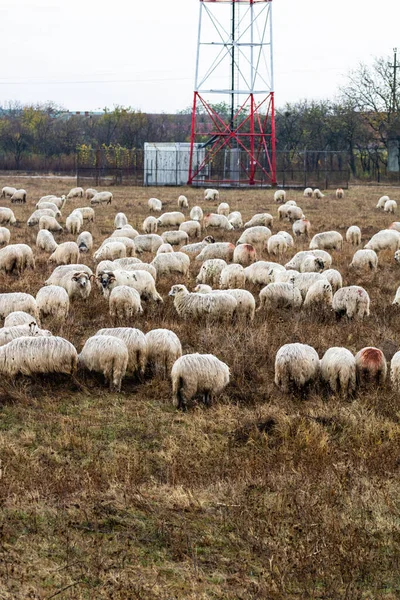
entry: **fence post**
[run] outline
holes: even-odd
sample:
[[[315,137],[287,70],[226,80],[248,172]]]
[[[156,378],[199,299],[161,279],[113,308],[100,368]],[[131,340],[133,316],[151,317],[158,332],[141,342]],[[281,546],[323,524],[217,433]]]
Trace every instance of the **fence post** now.
[[[304,153],[304,188],[308,187],[307,186],[307,152],[305,148]]]

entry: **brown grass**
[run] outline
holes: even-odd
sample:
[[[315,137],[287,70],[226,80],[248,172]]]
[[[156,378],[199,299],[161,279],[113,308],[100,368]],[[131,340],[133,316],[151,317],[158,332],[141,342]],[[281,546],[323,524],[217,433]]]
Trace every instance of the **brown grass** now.
[[[381,255],[377,275],[355,275],[348,267],[353,251],[346,243],[343,253],[334,252],[333,266],[341,271],[345,284],[362,284],[371,295],[371,316],[361,323],[336,320],[330,312],[309,315],[305,313],[257,314],[253,325],[230,327],[180,322],[167,295],[172,281],[162,280],[156,286],[165,299],[163,307],[147,305],[144,316],[131,324],[146,331],[156,327],[169,327],[179,335],[185,352],[212,352],[230,365],[233,381],[210,410],[197,406],[183,415],[172,408],[170,382],[151,378],[142,383],[125,380],[121,394],[110,394],[99,377],[22,379],[1,383],[0,436],[1,475],[0,480],[0,598],[9,599],[189,599],[392,599],[400,597],[400,537],[399,484],[400,452],[399,399],[389,385],[361,389],[352,400],[343,400],[320,388],[313,388],[307,398],[282,395],[273,384],[274,357],[281,344],[297,341],[312,344],[321,356],[328,347],[342,344],[355,353],[364,346],[380,346],[389,360],[400,344],[400,312],[390,305],[400,281],[400,272],[390,253]],[[346,192],[346,199],[337,202],[332,191],[321,201],[305,199],[296,191],[288,197],[296,199],[312,222],[314,232],[337,228],[343,235],[348,225],[360,224],[365,240],[394,219],[373,209],[381,190],[359,187]],[[115,212],[123,210],[137,229],[147,214],[147,198],[155,195],[168,203],[166,209],[176,210],[177,195],[185,192],[191,205],[204,205],[201,190],[126,188],[114,188],[115,202],[111,207],[97,209],[97,222],[91,229],[97,243],[112,231]],[[69,339],[80,350],[85,339],[102,327],[112,326],[106,302],[95,289],[88,303],[74,303],[68,321],[60,326],[46,321],[45,326]],[[34,247],[37,228],[27,230],[25,223],[38,198],[46,193],[67,191],[65,181],[34,179],[21,183],[29,193],[28,206],[14,208],[20,224],[12,229],[12,242],[23,241]],[[247,219],[256,212],[276,212],[271,191],[226,191],[220,196]],[[0,291],[38,291],[51,271],[44,254],[35,252],[37,268],[19,278],[0,276]],[[193,262],[189,287],[193,287],[199,264]],[[274,231],[291,227],[276,221]],[[218,237],[235,241],[237,233]],[[63,233],[61,240],[74,239]]]

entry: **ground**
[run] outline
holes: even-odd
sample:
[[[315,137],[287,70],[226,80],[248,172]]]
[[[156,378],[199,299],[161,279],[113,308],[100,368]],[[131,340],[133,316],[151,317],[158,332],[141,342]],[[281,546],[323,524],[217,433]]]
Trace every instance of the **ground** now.
[[[337,320],[330,310],[315,314],[285,312],[257,314],[253,324],[230,326],[185,322],[177,317],[168,290],[176,280],[159,280],[157,288],[164,298],[164,306],[146,305],[145,314],[131,324],[145,331],[167,326],[179,335],[185,352],[212,352],[231,367],[231,383],[210,409],[198,405],[183,414],[172,407],[170,381],[154,377],[141,382],[124,380],[121,394],[111,394],[100,377],[79,374],[74,378],[20,379],[0,382],[0,599],[62,599],[228,600],[314,598],[335,599],[394,599],[400,597],[400,540],[399,483],[400,455],[399,395],[387,384],[359,390],[353,399],[343,399],[318,386],[310,389],[308,396],[284,395],[273,385],[275,352],[285,343],[297,341],[313,345],[321,358],[327,347],[344,345],[354,353],[368,344],[382,348],[389,360],[400,345],[399,309],[391,305],[400,280],[400,270],[391,253],[381,253],[378,274],[357,275],[348,268],[354,250],[346,243],[342,252],[333,252],[333,266],[341,271],[345,284],[361,284],[371,296],[371,315],[361,323]],[[373,208],[383,192],[400,201],[400,190],[354,187],[339,202],[331,189],[322,200],[304,199],[299,191],[288,191],[288,198],[296,200],[312,223],[313,232],[335,229],[344,235],[347,227],[356,223],[363,231],[363,242],[396,219]],[[67,192],[73,181],[36,178],[16,182],[28,191],[28,205],[14,207],[19,224],[11,228],[12,242],[23,241],[34,247],[37,268],[18,277],[0,275],[0,291],[26,291],[35,295],[52,270],[46,255],[35,250],[36,227],[28,230],[25,222],[42,194]],[[166,202],[166,210],[177,210],[177,195],[186,194],[191,206],[198,203],[206,210],[215,210],[217,203],[204,203],[201,190],[168,188],[115,188],[113,205],[96,209],[96,222],[91,228],[97,246],[113,229],[114,215],[122,209],[137,230],[147,214],[147,199],[152,195]],[[96,289],[88,301],[74,304],[66,323],[45,322],[46,327],[70,340],[79,352],[85,340],[102,327],[112,326],[107,303]],[[221,198],[248,220],[255,212],[270,212],[275,216],[274,231],[291,229],[289,222],[279,222],[271,190],[221,190]],[[189,288],[194,286],[199,264],[192,260]],[[308,244],[300,241],[283,262]],[[216,237],[236,241],[238,232]],[[0,181],[0,187],[13,184],[9,177]],[[64,233],[57,238],[63,241],[74,238]],[[91,256],[82,260],[93,267]],[[62,224],[70,209],[64,208]],[[70,206],[87,205],[76,200]]]

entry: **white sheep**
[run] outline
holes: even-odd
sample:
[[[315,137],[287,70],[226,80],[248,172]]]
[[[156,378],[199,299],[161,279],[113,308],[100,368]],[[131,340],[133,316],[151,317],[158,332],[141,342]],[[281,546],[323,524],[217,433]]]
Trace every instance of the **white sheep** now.
[[[393,229],[388,229],[386,230],[382,230],[377,233],[373,235],[369,242],[364,246],[365,249],[369,249],[373,250],[377,252],[385,250],[390,250],[395,251],[400,248],[400,232]]]
[[[332,257],[326,251],[317,249],[319,250],[311,250],[301,251],[297,253],[292,258],[289,262],[285,264],[285,269],[292,269],[299,270],[302,263],[308,256],[312,256],[320,258],[323,260],[325,268],[330,268],[332,263]]]
[[[232,211],[228,216],[228,220],[231,225],[235,230],[243,227],[243,221],[241,213],[238,211]]]
[[[66,196],[62,194],[61,198],[54,195],[48,195],[41,198],[36,205],[36,208],[40,208],[41,203],[50,202],[56,206],[57,208],[61,210],[65,204],[66,200]]]
[[[235,248],[233,255],[233,262],[239,264],[244,267],[246,267],[253,263],[257,260],[257,254],[255,248],[250,244],[238,244]]]
[[[300,291],[294,286],[292,282],[274,282],[268,284],[261,290],[259,295],[260,303],[258,310],[272,310],[285,308],[300,308],[302,303],[302,297]]]
[[[389,200],[385,202],[384,207],[384,212],[386,212],[394,214],[397,210],[397,205],[396,201],[392,200]]]
[[[322,199],[324,196],[321,191],[317,188],[315,188],[313,192],[313,197],[317,199]]]
[[[244,227],[262,226],[271,227],[272,229],[273,223],[273,216],[268,213],[257,213],[247,222],[245,223]]]
[[[386,202],[390,200],[389,196],[385,195],[381,197],[380,198],[376,206],[377,209],[383,209],[384,207]]]
[[[11,198],[13,195],[17,190],[16,188],[10,186],[6,186],[2,188],[1,198]]]
[[[36,246],[40,249],[46,252],[51,253],[57,248],[57,243],[54,238],[51,232],[45,229],[38,231],[36,239]]]
[[[357,226],[351,226],[347,229],[346,234],[346,241],[351,244],[354,245],[360,245],[361,243],[361,229]]]
[[[283,392],[287,393],[293,388],[301,390],[305,388],[307,384],[309,384],[316,380],[319,374],[319,358],[315,349],[308,345],[299,343],[289,343],[281,347],[276,354],[275,365],[275,383]]]
[[[400,303],[400,286],[399,286],[396,291],[395,297],[392,303],[394,305],[399,305]]]
[[[215,189],[206,189],[204,192],[204,200],[209,201],[218,201],[219,199],[219,191]]]
[[[245,272],[243,266],[240,264],[230,264],[223,268],[220,275],[220,280],[219,284],[221,289],[234,288],[244,288],[246,279],[245,276]]]
[[[125,213],[120,212],[116,214],[114,221],[114,225],[115,229],[120,229],[124,227],[124,226],[128,224],[128,219],[125,214]]]
[[[231,262],[233,258],[235,247],[232,243],[226,242],[218,242],[214,243],[209,243],[205,245],[201,251],[196,257],[195,261],[203,261],[208,259],[217,258],[221,258],[227,262]],[[182,247],[181,250],[183,252],[185,247]],[[187,248],[185,251],[187,252]]]
[[[233,229],[233,225],[229,222],[227,217],[221,214],[210,213],[205,216],[203,221],[203,225],[205,229],[209,228],[218,228],[224,231],[229,231]]]
[[[328,280],[331,285],[332,289],[333,294],[334,293],[343,286],[342,277],[339,271],[338,271],[334,269],[329,269],[323,272],[323,277]]]
[[[45,318],[49,316],[56,319],[62,325],[65,321],[69,312],[69,297],[67,292],[63,287],[55,285],[50,285],[44,287],[39,290],[36,296],[36,302],[41,318]]]
[[[40,321],[34,317],[30,314],[24,311],[13,311],[6,316],[4,320],[4,327],[13,327],[21,325],[28,324],[28,325],[33,322],[40,327]]]
[[[225,261],[221,259],[209,259],[203,262],[198,275],[195,282],[202,284],[208,284],[215,285],[219,283],[220,277],[222,270],[228,265]]]
[[[4,376],[12,378],[18,374],[30,376],[31,375],[41,374],[60,373],[71,374],[75,371],[78,360],[76,349],[69,341],[57,336],[36,336],[17,338],[0,348],[0,373]]]
[[[83,188],[79,187],[74,187],[76,188],[72,188],[67,195],[67,200],[68,200],[76,198],[81,198],[84,196],[84,192]]]
[[[208,284],[198,284],[193,291],[202,294],[222,294],[227,293],[233,297],[236,301],[238,303],[234,312],[234,317],[241,318],[251,321],[254,319],[256,304],[253,296],[249,291],[242,289],[213,290]]]
[[[388,229],[393,229],[400,232],[400,222],[394,222],[389,225]]]
[[[207,245],[215,243],[215,240],[213,236],[207,236],[200,242],[195,243],[193,244],[189,244],[184,246],[179,250],[182,252],[188,253],[188,254],[192,255],[200,253]]]
[[[369,310],[370,302],[369,296],[365,289],[359,286],[348,286],[337,290],[333,297],[333,301],[332,306],[334,311],[339,315],[345,314],[349,319],[353,318],[362,319],[369,316],[370,312]]]
[[[168,329],[155,329],[148,332],[145,336],[146,340],[148,363],[153,372],[167,376],[176,360],[182,356],[182,345],[177,335],[172,331]]]
[[[27,193],[24,189],[20,189],[15,191],[11,198],[11,203],[26,203]]]
[[[180,195],[178,198],[178,207],[181,208],[188,209],[189,207],[189,205],[187,197],[183,195]]]
[[[171,231],[167,231],[162,234],[162,239],[164,243],[168,243],[173,246],[180,246],[188,243],[189,239],[188,234],[184,231],[180,230],[176,231],[175,230]]]
[[[261,251],[266,249],[267,247],[268,240],[271,236],[271,231],[268,227],[260,226],[256,226],[245,229],[236,244],[250,244]]]
[[[13,212],[10,208],[6,207],[0,207],[0,224],[7,224],[11,225],[16,224],[17,221]]]
[[[5,227],[0,227],[0,247],[2,247],[8,244],[10,240],[11,236],[10,230]]]
[[[321,258],[313,256],[307,256],[303,261],[300,266],[299,271],[302,273],[309,273],[311,272],[318,273],[324,270],[325,265],[323,260]]]
[[[191,209],[190,214],[190,218],[195,221],[202,221],[203,219],[203,212],[200,206],[195,206]]]
[[[136,253],[140,254],[144,252],[148,252],[155,253],[158,249],[163,243],[163,239],[159,235],[152,233],[154,234],[148,234],[136,236],[134,241]]]
[[[48,215],[44,215],[39,218],[39,230],[47,230],[51,232],[58,232],[62,231],[62,227],[57,221],[55,217]]]
[[[311,241],[309,247],[311,250],[320,249],[327,250],[332,249],[341,250],[343,246],[343,239],[342,235],[338,232],[334,231],[329,231],[325,232],[322,232],[315,235],[314,236]]]
[[[200,237],[201,233],[201,226],[199,222],[197,221],[192,220],[190,221],[186,221],[179,226],[179,230],[185,232],[188,236],[190,238],[196,238]]]
[[[115,230],[111,235],[111,239],[116,237],[120,238],[122,237],[131,239],[133,242],[139,235],[139,234],[132,226],[128,224],[119,230]]]
[[[325,306],[331,307],[332,305],[333,296],[332,287],[328,280],[324,278],[313,283],[309,288],[305,297],[303,306],[309,308],[316,309],[314,308],[320,309]]]
[[[155,233],[157,232],[157,227],[158,227],[156,218],[152,216],[148,216],[143,222],[142,227],[142,229],[146,234]]]
[[[185,215],[178,211],[164,213],[159,217],[157,221],[159,227],[169,227],[178,226],[185,221]]]
[[[350,267],[359,270],[363,270],[367,269],[372,271],[376,271],[378,266],[378,256],[374,250],[365,249],[361,249],[356,251],[354,255],[350,264]]]
[[[6,274],[10,274],[16,271],[19,275],[27,268],[35,269],[35,262],[32,250],[27,244],[12,244],[0,249],[0,271],[2,271]]]
[[[91,199],[90,201],[91,205],[102,204],[111,204],[113,198],[113,194],[111,192],[103,191],[104,192],[99,192],[94,195]]]
[[[138,259],[134,257],[127,257],[123,258],[115,259],[113,262],[112,260],[110,269],[107,268],[102,270],[112,270],[116,269],[129,271],[140,270],[147,271],[153,278],[155,282],[157,277],[157,272],[155,267],[151,264],[142,262]],[[102,271],[99,268],[98,272]],[[105,262],[110,262],[108,261],[102,261]]]
[[[265,261],[258,261],[244,269],[246,280],[247,283],[257,286],[264,286],[271,282],[270,275],[271,270],[275,269],[285,271],[285,269],[283,266],[273,262]]]
[[[92,275],[92,270],[86,265],[76,263],[78,264],[65,265],[59,266],[54,269],[48,281],[48,284],[58,285],[58,281],[63,278],[65,274],[71,272],[78,271],[86,273],[90,276]]]
[[[286,191],[284,190],[276,190],[274,194],[274,201],[278,203],[284,204],[286,200]]]
[[[277,234],[278,235],[282,236],[285,240],[289,249],[289,247],[294,247],[294,240],[292,236],[292,235],[287,232],[282,230],[283,231],[278,231]]]
[[[124,321],[132,319],[133,316],[143,313],[139,291],[129,286],[122,285],[114,288],[111,292],[109,298],[109,311],[112,319],[124,320]]]
[[[0,346],[3,346],[13,340],[18,338],[25,337],[31,337],[44,336],[48,337],[52,335],[50,331],[39,329],[35,321],[33,319],[29,324],[25,324],[17,326],[4,327],[0,329]]]
[[[54,262],[58,265],[64,265],[68,264],[77,263],[79,259],[79,249],[78,245],[74,242],[65,242],[60,244],[59,244],[55,251],[51,254],[48,260],[51,262]]]
[[[150,198],[148,201],[148,206],[150,210],[150,211],[157,212],[161,212],[162,208],[162,203],[159,199],[155,198]]]
[[[268,253],[279,257],[283,255],[287,251],[288,247],[287,241],[286,241],[285,237],[279,234],[275,234],[268,238],[267,247]]]
[[[128,351],[128,362],[126,374],[129,375],[138,375],[141,377],[144,375],[147,363],[147,348],[146,337],[144,333],[138,329],[130,327],[117,327],[115,328],[107,328],[99,330],[95,335],[98,336],[112,336],[121,340],[125,343]]]
[[[308,291],[313,284],[318,281],[325,278],[323,273],[307,272],[309,273],[300,273],[291,277],[289,281],[293,283],[293,284],[300,292],[303,299],[304,300],[306,296]]]
[[[97,190],[96,190],[92,188],[87,188],[85,192],[85,196],[87,200],[91,200],[91,198],[92,198],[98,193]]]
[[[78,357],[78,366],[88,370],[103,373],[106,383],[109,383],[110,390],[114,389],[119,392],[121,390],[122,380],[126,373],[129,358],[128,351],[126,344],[123,340],[111,335],[97,335],[91,337],[86,341],[82,350]]]
[[[173,392],[173,405],[179,409],[185,410],[188,403],[192,401],[196,395],[201,395],[203,400],[206,405],[210,405],[216,395],[220,394],[229,383],[230,377],[229,367],[212,354],[200,354],[196,353],[185,355],[178,359],[174,364],[171,371],[171,375]]]
[[[79,252],[84,253],[91,251],[93,247],[93,238],[91,233],[87,231],[83,231],[78,235],[77,242],[76,242],[78,246],[79,250]]]
[[[126,246],[120,242],[116,241],[104,244],[94,253],[93,258],[96,261],[108,260],[112,260],[126,257]]]
[[[74,235],[80,234],[79,233],[82,226],[82,222],[76,214],[72,214],[67,217],[66,222],[66,228],[68,232]]]
[[[163,303],[162,297],[157,292],[154,279],[151,274],[143,270],[139,270],[129,271],[121,269],[113,269],[115,270],[101,272],[97,277],[100,286],[104,297],[108,298],[112,289],[120,285],[126,285],[135,289],[139,292],[141,298],[145,299],[149,298],[158,303]]]
[[[167,252],[156,255],[151,264],[155,267],[158,276],[182,275],[184,277],[189,277],[190,259],[186,254],[181,252]]]
[[[294,223],[294,221],[300,220],[305,218],[303,212],[302,208],[298,206],[289,206],[286,212],[288,220],[292,223]]]
[[[217,209],[217,214],[226,216],[227,218],[230,213],[230,207],[228,203],[224,202],[220,203]]]
[[[393,356],[391,360],[390,369],[390,377],[393,388],[397,391],[399,391],[400,387],[400,353],[398,350]]]
[[[69,300],[74,300],[78,298],[86,299],[89,297],[91,290],[91,284],[90,280],[93,275],[83,270],[75,270],[75,267],[80,265],[67,265],[67,267],[74,267],[74,269],[63,271],[56,271],[61,267],[57,267],[49,278],[45,283],[45,285],[58,285],[64,288],[68,294]]]
[[[0,293],[0,318],[4,319],[9,314],[16,311],[22,311],[31,314],[37,322],[39,318],[39,311],[34,297],[30,294],[18,292],[14,292],[10,293]]]
[[[313,192],[312,188],[308,187],[304,189],[303,196],[306,197],[311,198],[313,193]]]
[[[335,196],[336,194],[336,199],[340,199],[344,198],[344,192],[342,188],[338,188],[336,191]]]
[[[268,273],[268,280],[266,284],[275,282],[278,283],[280,282],[285,283],[291,282],[293,284],[297,275],[299,275],[299,272],[295,270],[280,270],[274,267],[271,267]]]
[[[90,222],[94,222],[95,220],[95,212],[93,208],[91,207],[78,207],[80,208],[75,209],[74,213],[79,212],[82,216],[83,220],[86,220]]]
[[[173,253],[174,251],[173,247],[170,244],[164,243],[157,249],[156,255],[162,254],[165,253]]]
[[[352,394],[356,388],[356,363],[354,355],[348,349],[341,347],[330,347],[325,353],[320,362],[320,367],[321,379],[329,385],[333,393],[340,393],[344,395]]]
[[[296,237],[303,235],[307,238],[309,237],[311,230],[311,224],[309,220],[304,217],[293,222],[292,229],[293,232]]]
[[[109,244],[123,244],[125,247],[126,256],[131,257],[135,255],[136,249],[135,241],[130,238],[121,236],[116,236],[112,235],[112,236],[104,240],[101,245],[98,251],[105,246]],[[122,232],[122,229],[117,231]],[[117,252],[117,250],[114,251]]]
[[[174,305],[178,315],[186,319],[201,318],[209,317],[228,321],[232,320],[233,315],[237,307],[237,301],[230,295],[222,291],[218,294],[210,293],[212,294],[190,293],[184,285],[174,285],[170,290],[169,295],[174,297]]]
[[[387,373],[387,362],[382,350],[374,347],[365,347],[358,352],[355,357],[357,382],[361,384],[372,382],[377,383],[380,387],[384,383]]]
[[[55,203],[47,201],[45,202],[39,202],[35,207],[41,210],[44,209],[48,209],[52,210],[57,218],[62,217],[61,212]]]

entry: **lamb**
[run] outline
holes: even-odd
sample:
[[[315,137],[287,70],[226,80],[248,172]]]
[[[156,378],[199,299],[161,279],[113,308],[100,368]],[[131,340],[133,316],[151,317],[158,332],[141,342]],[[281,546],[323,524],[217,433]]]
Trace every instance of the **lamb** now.
[[[24,189],[20,189],[15,191],[11,198],[11,203],[16,203],[20,204],[22,203],[26,203],[27,192]]]
[[[46,230],[52,232],[58,232],[62,231],[62,227],[57,221],[55,217],[47,215],[44,215],[40,217],[39,222],[39,230]]]
[[[382,230],[377,233],[373,235],[369,242],[364,246],[365,249],[369,249],[373,250],[378,253],[379,251],[386,250],[390,250],[395,251],[400,248],[400,233],[393,229],[388,229],[386,230]]]
[[[393,388],[397,391],[399,391],[400,387],[400,352],[396,352],[393,356],[391,360],[390,371],[390,377]]]
[[[324,270],[325,265],[323,260],[321,258],[313,256],[307,256],[301,264],[299,270],[302,273],[309,273],[311,272],[318,273]]]
[[[22,311],[31,314],[36,321],[39,319],[39,311],[34,297],[30,294],[18,292],[11,293],[0,293],[0,318],[4,319],[9,314],[16,311]]]
[[[92,188],[88,188],[85,193],[85,196],[87,200],[90,200],[98,193],[97,190],[96,190]]]
[[[311,230],[311,224],[309,220],[304,217],[294,221],[292,228],[293,232],[296,237],[303,235],[307,238],[309,237]]]
[[[334,269],[329,269],[323,272],[323,277],[328,280],[331,285],[332,289],[333,294],[334,293],[343,286],[342,279],[340,272]]]
[[[360,245],[361,243],[361,229],[357,226],[352,226],[347,229],[346,234],[346,241],[351,244],[354,245]]]
[[[288,220],[292,223],[295,221],[300,220],[305,218],[303,212],[303,210],[298,206],[289,206],[286,212]]]
[[[356,386],[356,363],[354,355],[348,349],[341,347],[332,347],[327,350],[320,362],[320,367],[321,379],[329,385],[333,393],[340,393],[344,396],[354,393]]]
[[[182,356],[182,345],[177,335],[173,332],[167,329],[155,329],[150,331],[146,335],[146,340],[148,363],[154,372],[161,373],[165,378],[172,368],[176,360]]]
[[[235,230],[243,227],[243,222],[241,213],[238,211],[233,211],[235,212],[231,212],[228,216],[228,220],[229,222]]]
[[[8,186],[6,186],[2,188],[1,198],[11,198],[17,190],[16,188]]]
[[[267,245],[268,253],[273,255],[277,255],[279,257],[286,253],[288,246],[287,242],[284,236],[277,234],[271,236],[268,240]]]
[[[316,234],[312,239],[309,246],[311,250],[320,249],[328,250],[330,249],[341,250],[343,245],[343,238],[341,234],[335,231],[329,231]]]
[[[78,298],[86,299],[89,297],[91,290],[91,286],[90,279],[94,276],[83,270],[77,270],[73,269],[65,271],[56,271],[61,267],[57,267],[49,278],[45,283],[45,285],[58,285],[64,288],[68,294],[69,300],[74,300]],[[81,265],[66,265],[69,267],[76,267]]]
[[[23,337],[44,336],[48,337],[52,335],[50,331],[39,329],[35,321],[31,321],[29,324],[25,324],[17,326],[6,327],[0,328],[0,347],[6,344],[15,339]]]
[[[90,222],[94,222],[95,220],[95,212],[93,208],[91,207],[79,207],[72,212],[76,213],[80,213],[82,216],[83,220],[86,220]]]
[[[138,270],[130,271],[119,269],[113,269],[115,270],[101,272],[97,277],[104,297],[108,298],[113,288],[114,288],[120,285],[126,285],[135,289],[139,292],[140,296],[145,299],[149,298],[158,303],[163,303],[162,297],[157,292],[154,279],[151,274],[143,270]]]
[[[119,320],[128,321],[138,314],[143,314],[143,310],[139,292],[135,289],[128,286],[123,285],[113,288],[109,297],[109,310],[111,318],[115,320]]]
[[[200,237],[201,231],[201,226],[199,222],[197,221],[191,220],[193,221],[186,221],[179,226],[179,231],[185,232],[188,236],[189,238],[194,237],[192,238],[196,238]]]
[[[179,252],[169,252],[157,255],[153,260],[151,264],[155,267],[158,276],[182,275],[184,277],[189,277],[190,259],[186,254]]]
[[[220,203],[217,209],[217,214],[226,216],[227,218],[230,213],[230,208],[228,203],[224,202]]]
[[[35,323],[36,325],[40,326],[39,318],[38,320],[30,314],[24,311],[13,311],[6,316],[4,322],[4,328],[9,327],[13,327],[22,325],[27,324]]]
[[[276,190],[274,194],[274,201],[278,203],[284,204],[286,200],[286,194],[285,190]]]
[[[237,305],[233,316],[239,318],[251,321],[254,319],[255,311],[255,301],[253,296],[249,291],[242,289],[213,290],[208,284],[198,284],[194,290],[196,292],[202,294],[222,294],[227,293],[233,297],[236,301]]]
[[[67,217],[66,222],[66,228],[68,232],[74,235],[75,235],[79,234],[82,224],[82,222],[76,214],[72,214]]]
[[[181,208],[187,209],[189,208],[189,204],[187,199],[186,196],[182,195],[181,194],[178,198],[178,207]]]
[[[164,243],[168,243],[174,246],[180,246],[186,244],[189,240],[188,234],[184,231],[179,230],[177,231],[167,231],[162,234],[162,238]]]
[[[76,188],[72,188],[67,195],[67,200],[68,200],[76,198],[81,198],[84,196],[84,192],[83,188],[79,187],[74,187]]]
[[[203,261],[208,259],[219,258],[223,259],[227,262],[232,262],[235,246],[228,242],[219,242],[215,243],[207,244],[196,257],[196,261]],[[181,250],[183,251],[184,246]]]
[[[93,257],[95,261],[108,260],[112,260],[126,257],[126,247],[123,243],[115,241],[117,242],[109,242],[103,245],[94,253]]]
[[[158,249],[163,243],[163,239],[159,235],[155,234],[147,234],[143,235],[136,236],[134,241],[136,253],[140,254],[144,252],[148,252],[155,253]]]
[[[333,301],[332,305],[333,309],[339,316],[344,314],[349,318],[363,319],[365,316],[368,317],[370,313],[369,309],[370,303],[370,299],[368,294],[365,289],[359,286],[348,286],[337,290],[333,297]]]
[[[306,188],[305,189],[303,194],[305,198],[306,197],[311,198],[313,193],[313,192],[312,188],[308,187]]]
[[[332,262],[332,258],[326,251],[322,250],[307,250],[305,251],[301,251],[297,253],[292,258],[285,266],[286,269],[292,269],[299,270],[302,263],[308,256],[312,256],[320,258],[323,260],[325,268],[331,267]]]
[[[267,244],[268,240],[271,236],[271,232],[269,228],[262,226],[256,226],[245,229],[236,244],[250,244],[261,251],[267,248]]]
[[[344,196],[344,192],[342,188],[338,188],[336,191],[335,196],[336,194],[336,199],[342,199]]]
[[[156,233],[158,225],[157,224],[157,220],[156,218],[152,216],[148,216],[143,222],[142,226],[142,230],[143,230],[145,234]]]
[[[361,249],[356,251],[354,255],[350,264],[350,267],[359,270],[363,270],[367,269],[372,271],[376,271],[378,266],[378,256],[374,250],[365,249]]]
[[[324,196],[321,191],[317,188],[315,188],[313,192],[313,197],[317,199],[322,199]]]
[[[377,204],[376,207],[378,209],[383,209],[385,205],[386,202],[390,200],[389,196],[385,195],[379,199]]]
[[[255,248],[250,244],[238,244],[235,248],[233,255],[233,262],[241,265],[244,267],[246,267],[253,263],[257,260],[257,256]]]
[[[219,191],[215,189],[206,189],[204,192],[204,200],[209,201],[218,201],[219,199]]]
[[[62,325],[65,321],[69,312],[69,297],[67,292],[63,287],[55,285],[50,285],[44,287],[39,290],[36,296],[36,302],[41,318],[45,318],[49,316],[53,317]]]
[[[12,225],[16,224],[17,221],[13,212],[10,208],[4,207],[0,207],[0,224],[7,224]]]
[[[90,371],[95,371],[103,374],[106,382],[109,382],[110,390],[115,389],[118,393],[121,390],[122,380],[126,373],[129,357],[128,351],[126,343],[122,340],[110,335],[96,335],[88,339],[78,357],[78,364],[79,368],[85,368]]]
[[[229,231],[233,229],[233,225],[229,222],[227,216],[221,215],[214,213],[208,213],[204,218],[203,224],[205,229],[210,228],[208,227],[214,228],[218,228],[222,230]]]
[[[147,363],[147,346],[145,334],[138,329],[129,327],[119,327],[115,328],[107,328],[99,330],[95,335],[98,336],[112,336],[121,340],[125,343],[128,351],[128,356],[127,375],[134,375],[138,374],[141,378],[144,375]]]
[[[19,374],[29,376],[39,374],[62,373],[70,375],[75,371],[78,360],[76,349],[69,341],[57,336],[35,336],[33,337],[21,337],[13,340],[0,348],[0,373],[4,376],[12,378]]]
[[[308,345],[299,343],[290,343],[283,346],[277,351],[275,362],[275,383],[284,393],[288,393],[292,388],[302,390],[309,384],[316,380],[319,374],[319,358],[315,349]]]
[[[48,202],[39,202],[36,206],[36,208],[40,210],[45,209],[49,209],[53,211],[55,217],[59,218],[62,216],[60,211],[56,204],[55,203],[46,201]]]
[[[0,227],[0,247],[6,246],[9,242],[11,237],[11,235],[10,231],[6,228],[4,227]]]
[[[387,374],[387,364],[386,359],[383,353],[380,349],[373,347],[365,347],[358,352],[355,357],[357,382],[360,384],[372,382],[375,382],[379,385],[383,385]]]
[[[280,231],[276,234],[282,236],[285,240],[289,249],[289,247],[294,247],[294,242],[293,238],[288,232],[284,231]]]
[[[206,284],[210,283],[215,286],[219,281],[222,270],[228,265],[224,260],[220,259],[209,259],[204,262],[201,267],[198,275],[196,279],[196,283]]]
[[[332,288],[328,280],[324,278],[317,281],[310,286],[305,297],[304,303],[304,307],[315,309],[316,308],[320,309],[324,306],[332,307],[333,293]]]
[[[169,227],[178,226],[185,221],[185,217],[183,213],[176,211],[174,212],[168,212],[163,214],[159,217],[157,222],[159,227]]]
[[[195,221],[202,221],[203,219],[203,212],[200,206],[195,206],[191,209],[190,214],[190,218]]]
[[[174,297],[174,305],[178,315],[186,319],[213,317],[219,320],[232,320],[233,315],[237,307],[237,302],[232,296],[227,293],[211,294],[190,293],[184,285],[174,285],[170,290],[169,295]]]
[[[387,200],[384,205],[384,212],[386,212],[394,214],[397,210],[397,205],[396,201],[392,200]]]
[[[288,282],[286,283],[270,283],[261,290],[259,295],[260,303],[258,310],[273,310],[285,308],[298,309],[302,306],[302,297],[300,291],[294,286],[292,282]]]
[[[183,252],[187,253],[191,255],[200,253],[204,248],[210,244],[216,243],[215,242],[215,240],[213,236],[207,236],[200,242],[199,242],[192,244],[186,245],[181,247],[180,251]]]
[[[107,191],[102,191],[104,192],[99,192],[94,195],[91,199],[90,201],[91,205],[102,204],[111,204],[113,198],[113,194],[112,193]]]
[[[163,243],[158,249],[156,253],[156,255],[162,254],[165,253],[173,253],[174,251],[173,247],[169,244],[167,243]]]
[[[27,268],[35,269],[35,263],[32,249],[26,244],[12,244],[0,249],[0,271],[2,271],[6,274],[10,274],[15,271],[20,275]]]
[[[148,201],[148,206],[151,212],[161,212],[162,208],[162,203],[159,199],[155,198],[150,198]]]
[[[92,250],[93,246],[93,238],[91,233],[87,231],[83,231],[78,235],[77,242],[76,242],[81,253],[86,253]]]
[[[240,264],[230,264],[223,268],[220,275],[220,280],[219,284],[221,289],[234,288],[244,288],[246,279],[245,276],[245,272],[243,266]]]
[[[188,402],[192,401],[196,395],[202,395],[203,400],[206,405],[211,405],[213,399],[215,395],[220,394],[229,383],[230,376],[229,367],[212,354],[200,354],[197,353],[185,355],[178,359],[174,364],[171,371],[171,375],[173,391],[173,405],[179,409],[185,410]]]
[[[270,271],[273,269],[284,271],[286,270],[283,266],[273,262],[265,261],[258,261],[244,269],[245,276],[247,282],[253,285],[260,286],[264,286],[270,283]]]
[[[268,213],[257,213],[249,220],[251,221],[246,222],[244,226],[246,227],[261,226],[271,227],[272,229],[273,223],[273,216]]]

